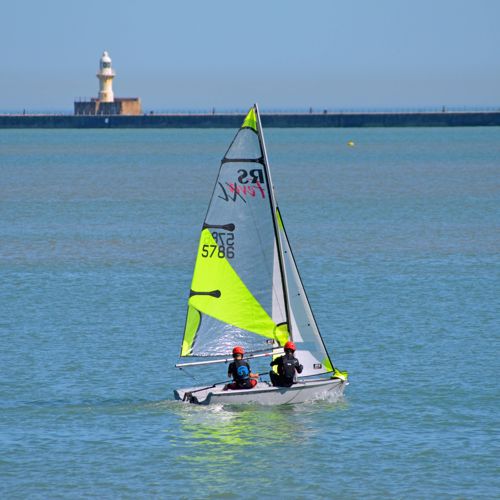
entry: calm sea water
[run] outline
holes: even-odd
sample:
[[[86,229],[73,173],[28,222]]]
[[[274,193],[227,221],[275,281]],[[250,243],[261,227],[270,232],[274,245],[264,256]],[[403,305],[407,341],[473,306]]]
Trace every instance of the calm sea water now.
[[[500,130],[496,128],[456,129],[268,130],[266,136],[278,198],[308,293],[325,340],[339,369],[349,369],[351,382],[342,401],[279,407],[189,407],[173,401],[173,388],[205,382],[204,373],[175,370],[199,232],[221,157],[235,130],[0,131],[0,497],[7,498],[155,497],[160,498],[275,498],[288,494],[295,498],[500,498],[499,413]],[[214,380],[225,380],[223,366]]]

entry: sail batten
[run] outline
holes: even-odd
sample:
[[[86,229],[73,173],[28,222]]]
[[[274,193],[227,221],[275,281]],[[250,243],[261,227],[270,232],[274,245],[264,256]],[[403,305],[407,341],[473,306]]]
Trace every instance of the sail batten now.
[[[263,164],[264,160],[261,158],[250,159],[246,158],[237,158],[231,159],[227,158],[223,158],[222,163],[222,164],[230,162],[249,163],[258,163]]]

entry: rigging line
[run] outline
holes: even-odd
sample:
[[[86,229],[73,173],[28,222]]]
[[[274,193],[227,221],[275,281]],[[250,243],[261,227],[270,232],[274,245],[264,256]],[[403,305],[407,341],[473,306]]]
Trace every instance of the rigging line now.
[[[196,382],[198,382],[198,380],[194,375],[190,374],[187,370],[182,367],[179,367],[179,371],[180,370],[186,375],[190,377]]]
[[[214,388],[219,385],[227,384],[231,382],[231,380],[224,380],[226,381],[218,382],[217,382],[209,386],[196,389],[192,391],[189,391],[184,397],[185,399],[187,394],[191,395],[194,393],[209,389]]]

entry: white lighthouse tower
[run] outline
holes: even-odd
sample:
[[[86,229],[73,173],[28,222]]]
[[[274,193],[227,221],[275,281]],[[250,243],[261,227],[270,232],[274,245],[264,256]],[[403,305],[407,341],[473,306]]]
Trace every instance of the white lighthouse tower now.
[[[97,98],[92,98],[89,100],[75,100],[74,105],[75,115],[88,115],[92,116],[101,115],[128,115],[130,116],[142,114],[141,101],[139,97],[115,97],[113,91],[112,84],[115,73],[112,67],[112,62],[107,51],[104,51],[100,59],[99,70],[96,76],[99,80],[99,93]]]
[[[100,59],[99,71],[96,76],[99,80],[100,87],[99,92],[99,98],[98,96],[100,102],[114,102],[114,95],[112,87],[112,81],[115,76],[115,73],[111,66],[111,59],[107,51],[104,51]]]

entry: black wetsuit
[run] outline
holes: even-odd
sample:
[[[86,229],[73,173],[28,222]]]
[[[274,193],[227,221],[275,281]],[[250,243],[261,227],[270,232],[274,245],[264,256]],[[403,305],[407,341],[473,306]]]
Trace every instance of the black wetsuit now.
[[[287,353],[274,360],[269,364],[272,366],[277,366],[278,373],[271,370],[270,372],[270,376],[273,386],[286,387],[290,387],[295,383],[296,377],[296,372],[300,374],[303,370],[303,366],[299,362],[294,356],[293,353]]]

